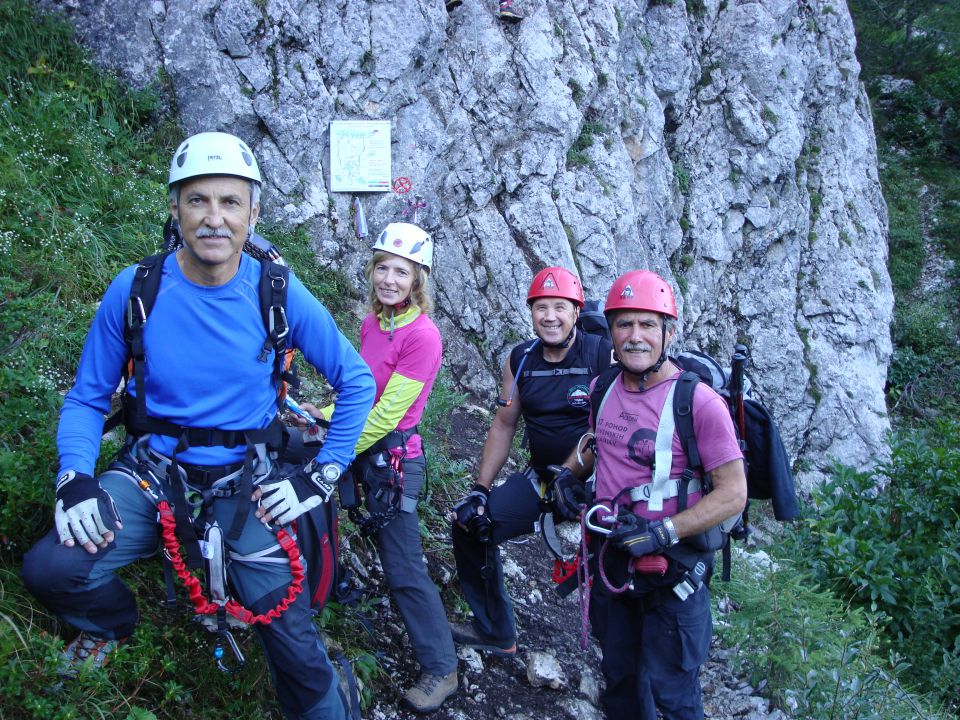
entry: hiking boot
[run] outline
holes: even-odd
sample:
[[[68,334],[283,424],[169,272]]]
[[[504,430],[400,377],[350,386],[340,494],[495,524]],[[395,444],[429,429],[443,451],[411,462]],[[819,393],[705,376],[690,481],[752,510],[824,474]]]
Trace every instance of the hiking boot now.
[[[64,677],[75,677],[79,668],[83,666],[89,669],[100,669],[107,663],[109,656],[121,643],[117,640],[108,640],[96,638],[84,631],[79,634],[65,649],[60,656],[57,674]]]
[[[445,5],[447,12],[451,12],[462,4],[463,0],[446,0]]]
[[[524,17],[513,8],[513,0],[505,0],[499,3],[499,18],[507,22],[514,23],[520,22]]]
[[[516,642],[491,640],[481,636],[470,623],[451,623],[451,630],[453,639],[456,644],[487,652],[500,657],[515,657],[517,650]]]
[[[440,676],[423,673],[412,687],[407,690],[403,697],[404,705],[418,713],[428,713],[436,711],[447,699],[458,690],[458,674],[456,670],[446,675]]]

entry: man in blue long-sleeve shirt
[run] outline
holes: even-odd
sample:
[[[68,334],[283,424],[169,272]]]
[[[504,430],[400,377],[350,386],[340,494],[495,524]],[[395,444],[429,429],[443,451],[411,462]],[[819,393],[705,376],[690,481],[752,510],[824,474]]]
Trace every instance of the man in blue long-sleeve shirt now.
[[[230,585],[239,601],[255,613],[265,613],[286,596],[292,573],[274,531],[329,500],[338,476],[350,462],[375,394],[371,372],[322,306],[291,273],[286,288],[287,346],[295,346],[339,393],[327,438],[316,457],[302,467],[276,463],[277,374],[260,304],[261,264],[241,251],[259,216],[260,172],[251,150],[239,138],[223,133],[201,133],[185,140],[175,153],[170,172],[170,209],[183,237],[183,247],[164,258],[156,301],[141,331],[145,360],[128,385],[129,409],[141,431],[133,436],[108,471],[93,478],[106,413],[131,350],[125,318],[137,267],[124,269],[109,286],[87,336],[75,384],[63,403],[57,439],[60,458],[54,528],[26,555],[22,575],[27,586],[50,610],[82,631],[63,655],[65,664],[86,660],[99,667],[116,644],[131,635],[138,619],[134,597],[114,571],[157,551],[157,507],[136,483],[147,472],[158,479],[178,510],[222,529]],[[310,618],[310,593],[302,591],[288,609],[270,623],[255,626],[269,663],[279,702],[287,718],[338,720],[346,715],[335,674]]]

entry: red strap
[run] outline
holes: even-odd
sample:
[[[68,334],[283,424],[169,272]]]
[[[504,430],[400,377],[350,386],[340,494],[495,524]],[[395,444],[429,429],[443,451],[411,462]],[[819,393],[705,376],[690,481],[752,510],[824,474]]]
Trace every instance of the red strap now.
[[[557,584],[562,583],[573,575],[577,570],[578,566],[579,554],[576,554],[572,560],[566,561],[559,559],[555,559],[552,576],[552,581]]]
[[[273,608],[258,616],[233,599],[226,602],[225,610],[242,622],[249,624],[268,624],[278,617],[289,608],[303,588],[304,572],[296,542],[282,527],[277,533],[277,540],[289,559],[292,578],[285,597]],[[192,574],[182,559],[179,542],[176,536],[176,520],[169,504],[166,500],[160,500],[157,505],[160,514],[163,542],[172,566],[188,591],[189,596],[198,614],[215,614],[220,607],[204,597],[199,579]]]

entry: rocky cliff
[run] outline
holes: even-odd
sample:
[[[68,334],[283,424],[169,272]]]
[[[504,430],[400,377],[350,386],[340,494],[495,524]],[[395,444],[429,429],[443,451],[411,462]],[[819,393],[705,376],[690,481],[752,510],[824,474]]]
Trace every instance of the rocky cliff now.
[[[48,9],[65,11],[99,61],[141,87],[157,82],[188,132],[224,128],[252,143],[267,177],[266,214],[269,219],[308,226],[322,262],[355,278],[369,251],[353,232],[350,194],[330,192],[329,123],[334,120],[381,119],[391,120],[393,176],[409,178],[414,190],[404,197],[388,191],[361,196],[372,233],[411,209],[405,200],[417,192],[426,203],[418,219],[438,240],[435,276],[447,366],[461,386],[492,399],[507,349],[530,330],[523,294],[535,271],[550,263],[576,267],[590,296],[603,297],[613,279],[625,269],[649,267],[671,278],[682,300],[683,342],[726,357],[737,339],[751,346],[754,382],[779,419],[790,451],[811,479],[833,456],[862,467],[881,454],[888,424],[882,392],[890,350],[891,287],[886,268],[886,210],[878,181],[872,123],[856,60],[853,26],[843,0],[516,0],[525,20],[512,26],[497,19],[495,0],[468,0],[449,14],[440,0],[37,0]]]

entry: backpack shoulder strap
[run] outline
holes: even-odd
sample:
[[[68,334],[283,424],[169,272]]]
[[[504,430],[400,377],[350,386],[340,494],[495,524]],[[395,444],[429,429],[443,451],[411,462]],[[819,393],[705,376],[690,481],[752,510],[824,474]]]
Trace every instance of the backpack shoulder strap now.
[[[687,458],[688,469],[700,472],[703,476],[703,482],[707,484],[706,474],[702,472],[703,469],[693,425],[693,398],[696,386],[701,381],[697,373],[689,371],[683,371],[677,381],[673,401],[673,407],[676,431]]]
[[[591,414],[593,424],[591,429],[595,429],[597,420],[611,388],[615,381],[622,371],[622,367],[618,363],[603,370],[599,375],[590,396]]]
[[[155,303],[159,290],[163,264],[169,254],[175,251],[169,251],[143,258],[137,266],[131,286],[125,320],[125,338],[129,343],[138,330],[141,330]]]
[[[598,335],[584,331],[580,329],[577,336],[582,335],[584,344],[582,353],[582,357],[585,365],[590,365],[592,359],[594,363],[595,373],[601,373],[609,364],[602,356],[603,345],[602,338]]]
[[[136,405],[137,411],[142,417],[146,416],[146,402],[144,388],[144,374],[145,352],[143,341],[143,328],[156,301],[162,276],[163,265],[166,259],[175,250],[170,250],[163,253],[149,256],[141,260],[136,269],[129,294],[124,324],[124,338],[127,344],[133,375],[137,386]],[[118,425],[123,418],[119,410],[105,422],[104,432],[108,432]]]
[[[261,270],[259,289],[259,299],[261,314],[267,334],[258,359],[266,363],[270,349],[274,349],[274,361],[273,378],[278,384],[288,380],[287,373],[289,354],[293,347],[288,343],[289,329],[286,316],[287,290],[289,283],[290,272],[287,266],[263,259],[259,261]],[[278,393],[278,408],[282,409],[283,393]]]

